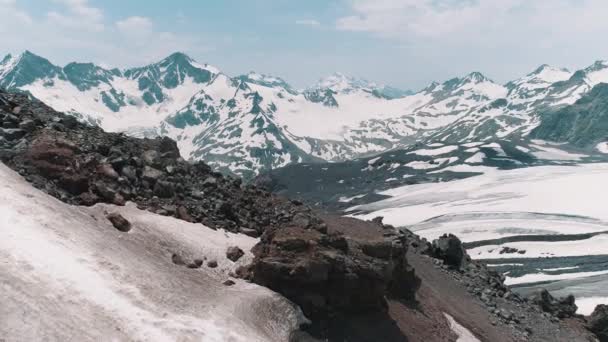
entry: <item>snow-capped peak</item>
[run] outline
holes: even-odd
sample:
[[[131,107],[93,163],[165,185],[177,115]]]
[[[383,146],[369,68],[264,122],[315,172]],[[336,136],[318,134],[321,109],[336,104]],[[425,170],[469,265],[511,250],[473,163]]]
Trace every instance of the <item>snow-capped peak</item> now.
[[[553,83],[566,80],[572,76],[572,72],[565,68],[559,68],[555,67],[545,64],[543,64],[534,71],[528,75],[529,78],[541,81],[548,83]]]
[[[481,73],[479,72],[472,72],[463,78],[462,83],[474,83],[474,84],[486,82],[492,82],[492,81]]]
[[[331,75],[321,79],[317,83],[312,89],[330,89],[333,91],[338,93],[343,92],[351,92],[355,90],[366,89],[372,89],[380,87],[375,83],[362,79],[357,79],[353,77],[340,73],[335,73]]]

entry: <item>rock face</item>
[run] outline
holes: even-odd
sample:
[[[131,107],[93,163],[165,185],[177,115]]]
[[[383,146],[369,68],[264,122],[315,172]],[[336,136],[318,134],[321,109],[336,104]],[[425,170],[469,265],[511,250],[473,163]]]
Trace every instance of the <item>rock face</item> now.
[[[588,320],[588,324],[589,330],[596,334],[600,342],[608,342],[608,305],[598,305],[594,311],[591,315]]]
[[[575,303],[575,299],[574,296],[570,295],[566,297],[557,299],[552,296],[546,289],[542,289],[537,292],[531,299],[533,303],[537,305],[544,311],[550,313],[559,318],[566,318],[571,317],[575,315],[578,308]]]
[[[307,316],[315,322],[331,322],[332,319],[346,315],[370,312],[383,312],[386,308],[385,297],[390,296],[405,300],[412,300],[420,283],[406,259],[407,249],[404,236],[396,233],[377,240],[363,242],[348,238],[339,233],[325,233],[315,229],[292,226],[281,229],[269,229],[261,236],[261,241],[254,249],[255,259],[249,270],[249,279],[283,294],[299,305]]]
[[[469,258],[460,240],[455,236],[451,234],[447,235],[447,234],[432,242],[432,255],[436,258],[441,259],[448,265],[459,269],[465,266],[469,259]]]

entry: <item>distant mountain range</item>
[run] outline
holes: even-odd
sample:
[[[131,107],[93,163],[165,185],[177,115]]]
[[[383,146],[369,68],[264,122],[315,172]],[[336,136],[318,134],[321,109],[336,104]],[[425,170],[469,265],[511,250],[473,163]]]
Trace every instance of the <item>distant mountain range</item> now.
[[[409,146],[414,142],[425,144],[440,142],[444,144],[527,137],[536,127],[535,135],[549,136],[541,131],[570,106],[582,106],[577,101],[599,84],[608,81],[608,63],[600,61],[587,68],[575,72],[544,65],[522,78],[500,85],[477,72],[441,83],[434,83],[414,94],[410,92],[338,74],[334,74],[303,90],[296,89],[280,78],[256,73],[230,77],[211,65],[198,63],[184,54],[176,53],[154,64],[125,70],[113,69],[109,70],[90,63],[71,63],[63,67],[55,66],[46,59],[27,51],[18,56],[7,55],[0,63],[0,86],[9,90],[25,91],[59,111],[70,113],[87,122],[98,125],[109,131],[123,131],[128,134],[139,137],[165,135],[176,140],[185,159],[203,159],[217,169],[250,178],[261,171],[274,169],[293,163],[349,160]],[[559,138],[594,147],[607,136],[594,131],[593,137],[583,141],[575,137]],[[569,128],[575,134],[588,134],[590,129],[578,128]]]

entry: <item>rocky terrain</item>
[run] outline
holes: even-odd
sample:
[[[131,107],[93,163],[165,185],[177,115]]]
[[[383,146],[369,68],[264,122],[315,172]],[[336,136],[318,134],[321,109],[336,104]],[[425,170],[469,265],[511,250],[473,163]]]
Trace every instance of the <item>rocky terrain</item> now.
[[[319,214],[301,202],[284,199],[234,178],[222,176],[202,162],[192,164],[181,159],[176,143],[167,138],[137,139],[86,125],[22,94],[0,93],[0,157],[1,161],[38,189],[72,206],[126,206],[125,215],[94,215],[96,220],[104,219],[115,228],[116,234],[131,234],[146,228],[145,219],[133,221],[135,206],[156,214],[181,220],[190,229],[198,222],[202,231],[212,229],[258,240],[251,250],[233,245],[225,249],[225,259],[205,260],[192,253],[171,252],[166,258],[173,267],[171,273],[206,267],[210,269],[229,264],[229,279],[223,278],[223,286],[234,286],[239,278],[267,287],[298,305],[310,321],[291,333],[291,341],[329,340],[334,341],[456,341],[459,335],[452,322],[457,322],[482,341],[594,341],[591,331],[605,337],[606,309],[600,306],[588,320],[574,314],[576,307],[571,298],[557,299],[540,292],[536,298],[526,299],[510,291],[501,275],[470,259],[456,236],[446,236],[429,243],[406,230],[402,231],[382,223],[382,218],[366,221]],[[156,250],[155,239],[147,244],[148,254]],[[0,319],[2,329],[7,324]]]
[[[1,161],[12,168],[36,187],[69,204],[90,206],[99,203],[122,205],[127,201],[135,202],[138,207],[161,215],[172,216],[188,222],[199,222],[209,227],[262,238],[254,250],[255,258],[250,266],[235,271],[236,275],[247,278],[281,293],[301,306],[314,323],[330,322],[331,317],[353,312],[379,311],[384,307],[384,297],[389,294],[399,298],[412,298],[417,286],[417,281],[405,257],[407,249],[402,236],[395,230],[372,241],[347,241],[342,232],[333,230],[301,202],[286,200],[232,178],[214,172],[202,162],[191,164],[180,158],[175,142],[167,138],[143,139],[130,138],[122,134],[105,133],[99,128],[81,124],[72,117],[54,111],[40,102],[29,101],[26,95],[1,93]],[[115,227],[123,232],[131,228],[119,217],[109,217]],[[228,257],[238,260],[240,252],[228,250]],[[189,264],[179,256],[173,256],[174,264]],[[315,327],[317,334],[324,335],[327,326]],[[192,260],[193,267],[201,267],[200,262]]]

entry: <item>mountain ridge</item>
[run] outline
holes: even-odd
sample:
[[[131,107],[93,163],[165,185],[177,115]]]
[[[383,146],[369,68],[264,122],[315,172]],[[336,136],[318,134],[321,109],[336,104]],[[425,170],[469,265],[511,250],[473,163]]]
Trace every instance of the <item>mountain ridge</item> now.
[[[62,68],[28,51],[17,57],[7,56],[0,64],[0,87],[26,92],[57,110],[65,112],[110,131],[120,131],[137,136],[169,136],[177,141],[184,159],[208,159],[215,168],[249,178],[260,172],[300,162],[344,161],[408,146],[414,141],[451,143],[485,139],[526,136],[541,120],[539,113],[547,109],[572,104],[599,83],[608,80],[608,67],[603,61],[573,73],[543,65],[528,75],[504,85],[498,84],[478,71],[440,83],[434,82],[419,92],[408,95],[403,91],[341,74],[335,74],[304,90],[297,90],[282,78],[253,72],[233,77],[208,64],[200,64],[183,53],[174,53],[158,62],[145,66],[126,69],[106,69],[90,63],[71,63]]]

